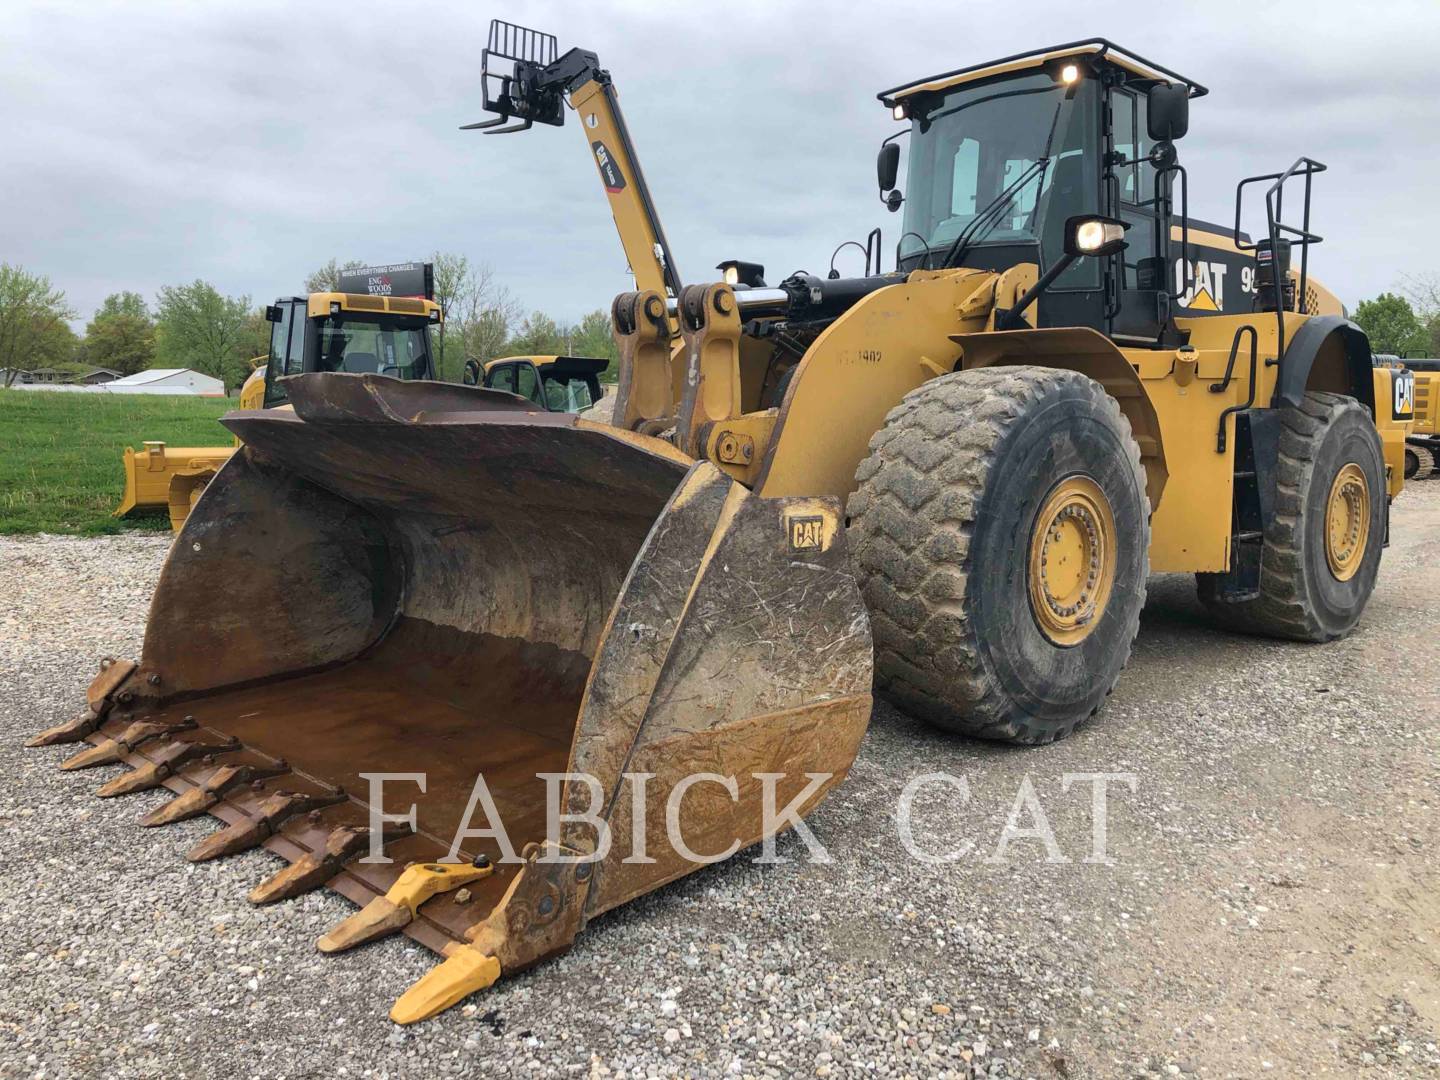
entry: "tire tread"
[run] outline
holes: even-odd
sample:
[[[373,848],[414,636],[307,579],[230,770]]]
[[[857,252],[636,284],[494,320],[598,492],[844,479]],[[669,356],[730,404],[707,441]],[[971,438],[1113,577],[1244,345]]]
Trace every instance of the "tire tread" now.
[[[870,454],[857,469],[858,486],[848,508],[862,591],[874,626],[876,688],[906,710],[939,727],[997,741],[1038,744],[1065,737],[1085,716],[1060,726],[1037,722],[1012,701],[983,662],[978,634],[965,591],[966,566],[978,514],[1007,433],[1041,397],[1066,386],[1082,386],[1120,432],[1143,500],[1146,482],[1138,445],[1117,402],[1096,382],[1074,371],[1030,366],[1009,366],[968,370],[932,379],[907,395],[870,440]],[[1144,574],[1138,584],[1140,599],[1122,636],[1124,655],[1116,674],[1127,664],[1143,606]],[[1148,518],[1143,541],[1148,552]]]

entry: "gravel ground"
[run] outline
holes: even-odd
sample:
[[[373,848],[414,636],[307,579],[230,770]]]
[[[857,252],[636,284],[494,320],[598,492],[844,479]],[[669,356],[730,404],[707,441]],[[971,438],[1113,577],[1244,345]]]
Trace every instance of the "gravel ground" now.
[[[352,908],[328,893],[257,910],[243,896],[278,861],[263,850],[197,868],[180,854],[213,826],[202,820],[155,831],[134,828],[134,817],[167,797],[154,792],[104,804],[87,796],[112,770],[57,773],[63,749],[23,751],[24,736],[73,714],[99,654],[137,655],[147,599],[167,549],[164,537],[0,539],[0,1045],[0,1076],[415,1076],[431,1072],[494,1075],[942,1075],[1003,1077],[1433,1075],[1440,1071],[1440,872],[1437,868],[1440,481],[1401,499],[1377,593],[1358,632],[1345,642],[1314,648],[1224,636],[1205,625],[1187,578],[1156,578],[1132,666],[1101,716],[1059,746],[1019,752],[942,736],[882,704],[851,777],[810,821],[834,862],[756,866],[743,854],[597,920],[570,952],[427,1023],[403,1030],[386,1021],[389,1003],[434,960],[399,937],[335,958],[315,952],[313,939]],[[907,780],[936,770],[967,778],[971,797],[932,784],[914,801],[914,838],[932,852],[972,841],[968,856],[936,866],[910,858],[897,835],[896,802]],[[1085,861],[1092,844],[1091,787],[1066,773],[1133,773],[1135,788],[1111,790],[1107,865]],[[1031,791],[1056,840],[1017,839],[996,857],[1012,805]],[[804,854],[791,836],[781,854]]]

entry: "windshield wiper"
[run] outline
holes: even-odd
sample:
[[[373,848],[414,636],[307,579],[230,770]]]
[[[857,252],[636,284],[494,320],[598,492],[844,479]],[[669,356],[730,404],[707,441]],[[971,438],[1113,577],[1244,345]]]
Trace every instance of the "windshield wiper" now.
[[[1037,160],[1004,190],[991,200],[950,245],[940,265],[942,269],[956,264],[974,244],[982,241],[1003,218],[1004,213],[1015,199],[1021,189],[1035,176],[1042,175],[1049,162],[1049,156]]]
[[[1053,144],[1061,111],[1071,98],[1068,94],[1057,103],[1043,150],[1037,160],[989,203],[956,238],[947,251],[941,265],[942,269],[957,264],[975,243],[979,243],[992,232],[1021,189],[1034,177],[1040,177],[1039,189],[1043,189],[1043,176],[1050,162]],[[1037,190],[1036,199],[1038,205],[1041,190]]]

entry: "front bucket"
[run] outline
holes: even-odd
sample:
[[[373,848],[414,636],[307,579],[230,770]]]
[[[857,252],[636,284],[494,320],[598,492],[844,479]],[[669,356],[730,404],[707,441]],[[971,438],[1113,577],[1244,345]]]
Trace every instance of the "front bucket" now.
[[[228,825],[192,859],[264,845],[294,863],[251,895],[274,900],[325,883],[366,909],[324,939],[327,952],[400,930],[448,957],[395,1008],[396,1020],[421,1019],[503,974],[566,948],[589,918],[776,831],[764,802],[808,812],[851,765],[870,713],[871,651],[868,622],[846,556],[838,503],[828,499],[763,499],[659,440],[532,407],[511,395],[459,386],[320,373],[286,380],[294,410],[232,413],[224,420],[245,445],[205,489],[172,549],[153,601],[141,660],[120,680],[110,667],[90,695],[86,738],[118,755],[187,798],[174,815],[148,814],[151,825],[207,811]],[[469,875],[403,870],[459,863],[485,868]],[[173,749],[180,740],[207,744],[189,755]]]

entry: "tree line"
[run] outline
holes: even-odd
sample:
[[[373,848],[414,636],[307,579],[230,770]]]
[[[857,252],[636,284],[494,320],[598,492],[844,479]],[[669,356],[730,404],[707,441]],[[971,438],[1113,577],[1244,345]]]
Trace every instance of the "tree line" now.
[[[125,375],[152,368],[190,368],[223,380],[228,391],[240,385],[251,370],[251,360],[268,351],[270,326],[250,296],[226,296],[204,280],[161,288],[152,304],[135,291],[108,295],[79,336],[69,326],[78,315],[47,277],[0,262],[0,369],[5,387],[14,383],[20,371],[46,367],[80,373],[91,368],[107,368]],[[435,333],[434,349],[439,377],[458,381],[466,359],[487,360],[504,355],[551,354],[590,355],[617,360],[608,311],[594,310],[570,325],[537,310],[527,313],[487,264],[473,263],[463,254],[437,252],[433,255],[435,294],[445,316]],[[1440,356],[1440,275],[1405,278],[1399,290],[1360,302],[1351,316],[1367,332],[1374,352],[1413,358]],[[364,266],[363,262],[331,259],[305,279],[305,292],[334,291],[340,272]]]
[[[1353,320],[1365,330],[1373,352],[1398,356],[1402,358],[1440,358],[1440,274],[1405,278],[1400,292],[1385,292],[1373,299],[1360,302],[1352,316]]]
[[[271,326],[250,296],[227,296],[204,280],[161,288],[152,303],[131,290],[108,295],[79,336],[70,327],[78,314],[47,277],[0,263],[0,385],[11,386],[23,369],[52,368],[77,374],[104,367],[126,375],[152,368],[190,368],[223,380],[227,391],[235,388],[249,375],[252,360],[268,352]],[[617,358],[607,311],[592,311],[571,325],[538,310],[527,313],[486,264],[472,262],[463,254],[440,252],[433,254],[435,295],[445,317],[433,335],[438,377],[458,382],[466,359],[487,360],[504,355],[565,354]],[[305,292],[334,291],[341,271],[363,267],[364,262],[330,260],[305,278]]]

